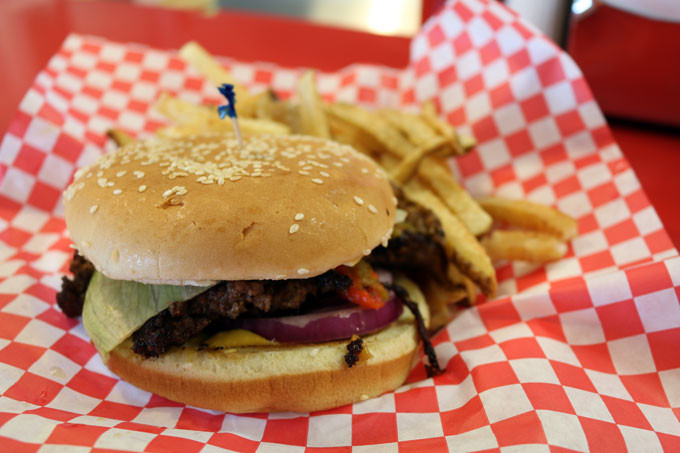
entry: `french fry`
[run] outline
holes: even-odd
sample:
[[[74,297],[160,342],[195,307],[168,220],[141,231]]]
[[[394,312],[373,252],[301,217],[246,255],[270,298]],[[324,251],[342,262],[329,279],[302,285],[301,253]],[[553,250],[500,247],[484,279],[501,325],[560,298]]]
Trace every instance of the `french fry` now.
[[[388,174],[396,168],[400,164],[400,160],[394,156],[390,154],[384,153],[380,153],[377,157],[378,162],[380,163],[382,167],[386,170]]]
[[[402,158],[402,167],[395,171],[394,175],[406,181],[414,164],[420,161],[421,157],[418,153],[414,153],[413,145],[408,142],[390,123],[373,112],[369,112],[358,107],[341,104],[333,104],[328,107],[332,116],[353,125],[372,137],[383,149],[398,157]],[[492,222],[491,217],[483,211],[470,196],[437,161],[430,157],[422,160],[418,169],[418,174],[422,181],[432,185],[436,192],[474,235],[480,235],[488,230]]]
[[[413,177],[422,161],[430,155],[438,151],[447,144],[446,138],[434,136],[430,142],[420,147],[415,151],[407,155],[391,173],[391,177],[393,180],[402,184],[405,183]]]
[[[163,93],[154,107],[161,113],[178,124],[161,129],[158,134],[163,136],[170,137],[207,132],[228,132],[233,131],[233,122],[220,120],[216,112],[208,108],[195,105],[167,94]],[[286,135],[290,133],[290,129],[284,124],[267,119],[239,118],[239,124],[243,133],[247,135],[264,134]]]
[[[459,134],[459,140],[461,144],[461,145],[465,151],[466,152],[470,150],[476,146],[477,142],[477,141],[474,136],[463,134]]]
[[[234,90],[239,103],[238,110],[241,117],[250,117],[254,115],[255,101],[254,96],[251,95],[243,85],[239,84],[229,72],[221,66],[217,60],[199,44],[193,40],[183,45],[179,51],[179,57],[184,61],[192,66],[215,86],[218,86],[224,83],[229,83],[234,85]]]
[[[445,287],[438,283],[433,279],[426,279],[421,283],[421,287],[430,308],[430,331],[434,332],[447,324],[453,316],[455,309],[453,305],[460,302],[467,297],[465,288],[461,286],[450,288]]]
[[[113,128],[107,131],[107,136],[110,138],[120,147],[124,146],[134,141],[134,138],[125,132],[119,129]]]
[[[455,155],[463,155],[467,151],[460,142],[460,137],[452,126],[447,122],[439,118],[434,103],[431,101],[427,101],[422,104],[420,117],[431,127],[443,136],[449,139],[452,150]]]
[[[174,137],[211,132],[233,132],[233,124],[229,121],[222,121],[218,119],[210,119],[206,121],[194,121],[180,124],[159,129],[156,133],[160,136],[169,137]],[[283,124],[269,120],[249,118],[239,118],[239,123],[241,130],[244,135],[256,135],[261,134],[282,135],[286,135],[290,133],[289,128]]]
[[[292,133],[296,133],[297,134],[301,133],[301,122],[299,113],[299,109],[294,104],[289,101],[284,101],[285,113],[285,117],[280,121],[285,124],[290,128]]]
[[[460,184],[456,181],[448,170],[432,159],[426,159],[421,165],[419,169],[419,175],[422,181],[426,181],[431,186],[433,190],[467,227],[473,235],[478,236],[488,231],[492,223],[492,219],[490,215],[482,209],[479,205]]]
[[[414,144],[418,146],[424,146],[431,142],[439,137],[436,131],[423,119],[420,116],[394,109],[382,109],[377,112],[394,127],[401,131]]]
[[[189,102],[180,99],[164,92],[160,96],[154,105],[155,109],[164,116],[176,123],[189,123],[199,121],[204,121],[209,120],[211,116],[216,116],[216,112],[212,111],[206,107],[195,105]]]
[[[497,286],[496,274],[490,259],[478,241],[455,215],[451,213],[445,204],[434,194],[415,181],[411,182],[403,187],[407,197],[433,211],[440,221],[444,230],[450,258],[464,274],[474,281],[489,298],[494,297]]]
[[[324,138],[330,138],[330,132],[327,117],[322,102],[316,87],[315,76],[314,71],[308,70],[301,77],[298,83],[297,88],[301,133]]]
[[[353,146],[357,150],[367,155],[371,155],[377,150],[381,150],[382,146],[379,144],[371,137],[359,128],[340,119],[332,116],[328,117],[331,135],[333,140]]]
[[[250,118],[239,118],[239,124],[241,129],[245,135],[252,134],[252,135],[261,134],[284,135],[290,134],[290,128],[285,124],[271,120]],[[232,121],[223,121],[216,118],[212,120],[220,125],[230,123]],[[233,130],[230,126],[228,130]]]
[[[533,231],[513,230],[496,230],[482,239],[482,244],[492,260],[516,260],[541,263],[557,260],[563,257],[567,251],[567,246],[564,242],[552,235]]]
[[[448,270],[448,277],[451,282],[460,287],[464,288],[467,300],[468,300],[470,305],[474,305],[478,294],[477,287],[472,280],[463,274],[453,263],[449,263]]]
[[[257,98],[254,101],[255,106],[254,111],[254,115],[256,118],[260,118],[277,120],[277,117],[282,117],[282,115],[284,104],[278,100],[278,98],[274,92],[270,89],[266,89],[253,97]]]
[[[255,117],[259,119],[266,119],[275,121],[287,125],[292,133],[301,133],[300,125],[299,110],[297,106],[288,101],[280,101],[276,95],[270,88],[256,95],[255,108]]]
[[[577,221],[571,217],[551,207],[523,200],[514,200],[497,197],[487,197],[478,199],[479,204],[497,221],[519,228],[548,233],[556,236],[566,241],[571,239],[577,235],[578,229]]]
[[[328,111],[331,116],[344,122],[362,131],[367,135],[371,137],[376,144],[383,150],[401,158],[406,156],[416,148],[397,130],[384,119],[375,113],[369,111],[357,106],[347,104],[333,103],[328,106]]]

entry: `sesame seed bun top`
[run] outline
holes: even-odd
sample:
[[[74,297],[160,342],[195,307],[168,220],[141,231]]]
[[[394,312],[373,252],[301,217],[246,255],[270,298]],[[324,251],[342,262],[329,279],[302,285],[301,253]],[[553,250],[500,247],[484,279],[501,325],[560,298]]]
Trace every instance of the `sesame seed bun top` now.
[[[183,284],[206,284],[216,280],[285,279],[312,277],[344,263],[356,261],[390,236],[396,210],[396,202],[386,177],[373,161],[346,145],[308,136],[249,136],[241,150],[232,134],[205,134],[196,136],[133,143],[100,158],[97,163],[78,171],[74,181],[64,193],[66,224],[77,249],[109,278],[150,283]]]

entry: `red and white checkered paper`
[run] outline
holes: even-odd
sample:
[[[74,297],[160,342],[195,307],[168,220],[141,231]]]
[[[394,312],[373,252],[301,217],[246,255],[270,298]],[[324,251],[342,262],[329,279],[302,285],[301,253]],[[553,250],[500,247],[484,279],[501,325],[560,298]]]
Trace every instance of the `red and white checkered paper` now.
[[[502,298],[461,312],[435,340],[438,356],[448,373],[426,380],[422,366],[415,367],[407,385],[383,397],[323,412],[307,414],[274,413],[239,416],[187,407],[137,389],[113,376],[101,363],[80,322],[66,318],[53,303],[71,254],[62,216],[61,194],[76,168],[91,162],[106,149],[105,129],[115,125],[139,136],[151,133],[164,120],[149,108],[159,93],[166,90],[192,102],[218,102],[215,89],[173,53],[72,34],[28,91],[0,147],[0,434],[0,449],[11,451],[102,451],[108,449],[135,451],[314,451],[334,446],[330,451],[623,451],[680,450],[680,259],[629,165],[614,140],[577,66],[548,40],[496,2],[465,0],[450,4],[428,22],[413,41],[411,63],[404,71],[358,64],[318,78],[323,96],[373,106],[409,106],[434,98],[447,120],[480,140],[476,151],[451,163],[453,170],[473,194],[494,193],[553,205],[579,219],[579,236],[572,241],[567,258],[543,267],[514,263],[498,267]],[[237,78],[256,90],[270,85],[284,96],[290,95],[300,71],[267,64],[244,64],[224,59]]]

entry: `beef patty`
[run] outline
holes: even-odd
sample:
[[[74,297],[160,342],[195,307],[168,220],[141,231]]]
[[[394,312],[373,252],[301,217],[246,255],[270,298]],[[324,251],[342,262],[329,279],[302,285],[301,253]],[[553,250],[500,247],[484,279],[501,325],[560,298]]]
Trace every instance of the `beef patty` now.
[[[88,286],[95,269],[92,263],[75,251],[69,269],[74,275],[71,280],[67,276],[62,277],[62,284],[61,291],[56,295],[57,304],[66,315],[70,317],[76,317],[81,315],[86,292]]]
[[[350,278],[332,270],[321,275],[307,279],[272,281],[224,281],[188,301],[174,303],[167,309],[150,319],[133,334],[133,350],[147,357],[156,356],[163,353],[173,346],[179,346],[210,327],[241,315],[260,316],[266,313],[275,313],[299,308],[307,299],[327,294],[345,291],[351,286],[352,282]]]
[[[223,281],[187,301],[172,303],[169,307],[150,319],[133,334],[134,350],[145,356],[157,356],[173,346],[180,345],[195,336],[216,321],[235,318],[241,315],[259,316],[265,313],[274,313],[298,309],[308,298],[346,290],[353,284],[350,278],[332,270],[321,275],[307,279],[300,279],[273,281],[261,280],[243,281]],[[76,252],[69,268],[74,275],[73,279],[63,278],[61,292],[57,294],[57,304],[67,316],[76,317],[81,315],[87,287],[94,271],[93,264]]]
[[[444,233],[441,223],[435,214],[425,207],[406,198],[400,188],[393,184],[393,190],[398,200],[398,209],[404,210],[407,214],[406,219],[396,225],[387,247],[379,247],[375,249],[366,258],[373,266],[418,273],[424,272],[433,277],[441,284],[448,284],[448,258],[444,244],[445,240]]]

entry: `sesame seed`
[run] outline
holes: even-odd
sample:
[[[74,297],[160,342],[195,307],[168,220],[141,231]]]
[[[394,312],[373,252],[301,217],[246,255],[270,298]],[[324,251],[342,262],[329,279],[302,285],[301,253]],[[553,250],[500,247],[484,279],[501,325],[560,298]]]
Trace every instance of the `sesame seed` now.
[[[333,165],[339,168],[340,168],[344,165],[340,162],[334,162]]]
[[[315,179],[312,179],[312,182],[316,184],[323,184],[323,180],[317,178],[313,178]]]
[[[123,191],[120,189],[115,189],[113,192],[114,195],[118,195],[122,194]]]
[[[290,226],[289,231],[290,234],[293,234],[299,230],[299,226],[298,224],[294,224]]]
[[[304,275],[309,273],[310,272],[309,270],[304,268],[301,268],[297,270],[297,273],[300,275]]]
[[[377,214],[378,212],[374,205],[370,204],[368,206],[368,210],[372,213]]]
[[[325,177],[330,177],[330,174],[326,172],[322,171],[321,170],[320,174]]]
[[[297,213],[294,218],[297,221],[303,220],[304,218],[304,214],[302,213]]]
[[[146,185],[143,185],[139,186],[138,190],[140,193],[145,191],[147,188],[147,186]]]
[[[164,199],[174,194],[180,195],[184,195],[188,192],[184,186],[175,186],[170,189],[166,190],[162,195]]]
[[[356,203],[360,206],[361,206],[365,203],[364,202],[360,197],[356,196],[353,197],[353,198]]]
[[[123,171],[120,171],[116,173],[116,177],[120,177],[124,176],[127,172],[126,170],[121,170]]]
[[[86,167],[85,167],[78,169],[74,174],[74,179],[78,179],[79,178],[86,172],[88,168]]]
[[[369,172],[368,169],[364,168],[362,168],[361,171],[361,173],[366,174],[370,173]]]
[[[279,274],[274,277],[274,280],[280,280],[285,278],[286,277],[285,274]]]
[[[371,251],[370,249],[365,249],[363,252],[364,255],[366,256],[370,255]]]
[[[299,170],[298,173],[302,175],[310,175],[310,172],[302,170]]]
[[[107,179],[105,178],[98,178],[97,182],[100,187],[105,188],[107,183]]]
[[[89,209],[91,210],[89,210],[91,214],[93,214],[97,211],[98,207],[98,205],[94,205]]]
[[[112,181],[108,181],[106,185],[107,187],[111,187],[114,186],[115,183]]]
[[[134,171],[133,173],[136,178],[141,179],[146,174],[142,171]]]

